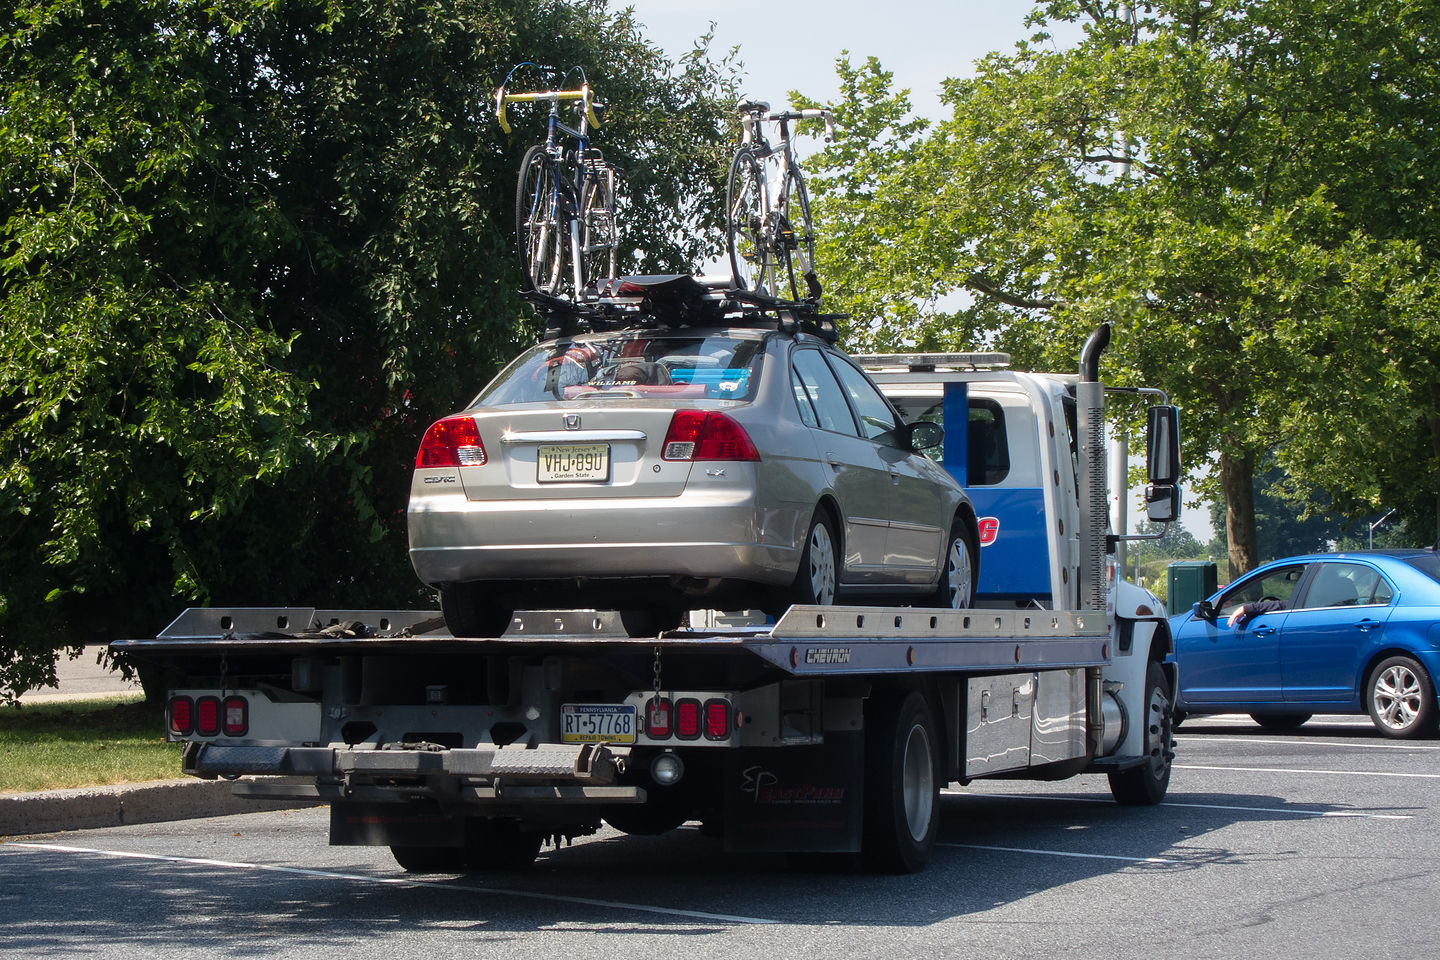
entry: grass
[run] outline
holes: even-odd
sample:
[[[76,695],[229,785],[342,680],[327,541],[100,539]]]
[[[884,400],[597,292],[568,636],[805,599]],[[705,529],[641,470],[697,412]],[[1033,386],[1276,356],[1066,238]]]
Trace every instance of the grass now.
[[[180,774],[180,744],[165,742],[161,712],[145,705],[140,694],[127,694],[90,699],[0,706],[0,794],[179,778]]]

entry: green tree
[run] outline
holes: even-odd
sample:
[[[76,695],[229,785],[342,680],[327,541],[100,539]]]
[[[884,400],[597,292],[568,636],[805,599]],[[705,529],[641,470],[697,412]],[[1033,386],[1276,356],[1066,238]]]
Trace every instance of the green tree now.
[[[152,634],[188,602],[381,606],[426,601],[406,561],[404,509],[414,448],[429,421],[462,404],[537,328],[519,297],[513,234],[514,174],[524,146],[543,134],[535,116],[505,139],[490,113],[494,89],[516,61],[583,66],[614,118],[596,140],[627,174],[626,244],[645,251],[644,269],[679,269],[715,246],[720,234],[708,198],[724,187],[733,68],[710,61],[704,43],[677,65],[641,37],[630,15],[594,1],[445,0],[421,6],[390,0],[179,0],[29,0],[0,17],[0,550],[0,700],[52,678],[56,652],[81,643]]]
[[[1406,0],[1279,0],[1261,3],[1164,0],[1135,6],[1104,0],[1052,0],[1033,12],[1034,39],[980,61],[975,77],[945,83],[952,116],[930,130],[906,124],[908,104],[875,60],[857,69],[841,58],[838,121],[860,141],[837,144],[811,162],[822,241],[817,252],[833,306],[855,315],[846,336],[864,346],[969,349],[999,343],[1024,363],[1070,367],[1087,332],[1110,321],[1117,335],[1105,361],[1107,381],[1162,386],[1184,409],[1187,462],[1218,458],[1211,483],[1225,499],[1230,568],[1243,573],[1259,560],[1251,488],[1260,456],[1274,447],[1286,468],[1341,500],[1342,490],[1373,506],[1381,480],[1351,469],[1358,453],[1375,454],[1402,422],[1415,437],[1413,457],[1386,459],[1386,478],[1423,476],[1427,492],[1440,458],[1424,432],[1432,420],[1434,320],[1418,308],[1432,285],[1435,171],[1435,7]],[[1062,51],[1045,42],[1045,28],[1059,22],[1084,24],[1083,39]],[[1328,444],[1342,426],[1357,440],[1347,455]]]

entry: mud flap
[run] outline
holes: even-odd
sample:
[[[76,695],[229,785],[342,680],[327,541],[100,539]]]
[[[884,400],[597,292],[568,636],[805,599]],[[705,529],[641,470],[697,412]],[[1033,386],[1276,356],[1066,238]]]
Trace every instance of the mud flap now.
[[[465,818],[446,815],[434,804],[416,803],[373,803],[340,802],[331,804],[330,845],[433,847],[459,847],[465,844]]]
[[[725,850],[732,852],[859,852],[862,841],[864,733],[826,733],[826,742],[818,747],[756,748],[734,751],[727,764],[725,794]]]

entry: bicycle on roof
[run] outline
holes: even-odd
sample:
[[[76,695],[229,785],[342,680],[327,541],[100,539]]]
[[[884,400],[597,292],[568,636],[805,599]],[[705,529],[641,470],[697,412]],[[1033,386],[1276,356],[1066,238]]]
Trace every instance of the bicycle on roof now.
[[[521,67],[549,70],[532,63],[522,63],[512,69],[496,93],[496,117],[503,131],[511,132],[506,107],[512,103],[549,103],[545,143],[532,145],[522,159],[516,194],[516,225],[520,262],[527,289],[554,296],[564,293],[568,283],[571,294],[580,299],[589,281],[617,276],[618,236],[615,207],[617,171],[590,142],[590,129],[600,127],[606,105],[596,101],[581,68],[567,70],[558,89],[511,93],[508,85]],[[574,128],[560,120],[560,102],[574,100],[578,119]],[[577,89],[563,89],[571,74],[579,74],[580,83]],[[574,147],[568,149],[561,135],[574,138]]]
[[[732,162],[727,189],[727,247],[735,284],[738,288],[778,297],[782,284],[788,286],[791,300],[818,303],[823,292],[814,268],[814,237],[804,178],[791,146],[790,123],[804,119],[823,119],[827,143],[834,137],[833,116],[825,109],[771,112],[768,102],[744,101],[738,105],[742,127],[742,142]],[[764,135],[763,122],[775,123],[779,137],[773,148]]]

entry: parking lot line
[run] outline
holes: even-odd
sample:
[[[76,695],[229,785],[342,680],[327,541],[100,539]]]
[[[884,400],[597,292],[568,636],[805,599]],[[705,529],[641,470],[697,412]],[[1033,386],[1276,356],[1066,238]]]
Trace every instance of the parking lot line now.
[[[1377,777],[1386,778],[1440,780],[1440,774],[1412,773],[1385,771],[1366,771],[1293,768],[1253,767],[1245,766],[1222,766],[1183,764],[1173,764],[1174,769],[1209,771],[1251,773],[1256,772],[1340,776]]]
[[[1254,744],[1291,746],[1296,745],[1317,746],[1329,748],[1344,747],[1363,749],[1402,750],[1412,752],[1440,752],[1440,745],[1417,744],[1412,742],[1395,742],[1391,741],[1373,742],[1339,741],[1311,739],[1303,737],[1296,737],[1288,739],[1264,739],[1247,737],[1238,741],[1233,737],[1220,737],[1192,736],[1180,733],[1176,735],[1176,742],[1182,744],[1195,743]]]
[[[239,870],[255,870],[317,878],[416,887],[439,887],[440,882],[406,877],[388,877],[244,862],[98,849],[56,844],[6,841],[4,846],[97,856]],[[766,925],[780,923],[771,919],[722,914],[636,903],[605,900],[445,881],[442,889],[492,894],[511,897],[659,914],[713,922],[724,922],[749,925]]]
[[[1387,820],[1401,820],[1412,819],[1412,815],[1396,814],[1384,814],[1358,810],[1317,810],[1298,808],[1281,808],[1185,802],[1166,799],[1162,804],[1167,807],[1175,807],[1283,814],[1298,816],[1382,819]],[[1113,799],[1107,798],[1066,795],[1041,795],[985,793],[969,793],[960,790],[944,789],[942,793],[955,796],[988,797],[1016,800],[1037,800],[1113,804]]]
[[[935,846],[999,852],[1006,852],[1071,858],[1113,860],[1134,863],[1172,865],[1178,865],[1183,861],[1154,857],[1135,857],[1043,849],[969,844],[940,841]]]

